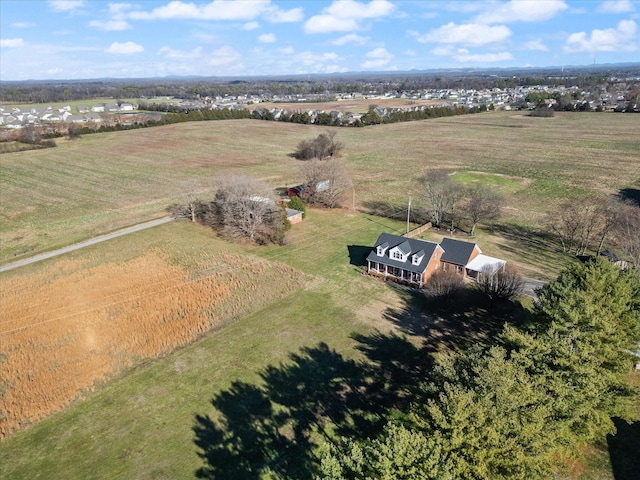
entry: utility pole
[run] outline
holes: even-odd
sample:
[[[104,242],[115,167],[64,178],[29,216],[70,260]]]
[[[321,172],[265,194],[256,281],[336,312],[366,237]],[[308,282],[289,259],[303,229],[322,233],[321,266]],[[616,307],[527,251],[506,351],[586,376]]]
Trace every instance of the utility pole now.
[[[411,201],[412,199],[410,195],[408,203],[407,216],[407,222],[406,233],[410,232],[409,231],[409,221],[410,215]]]

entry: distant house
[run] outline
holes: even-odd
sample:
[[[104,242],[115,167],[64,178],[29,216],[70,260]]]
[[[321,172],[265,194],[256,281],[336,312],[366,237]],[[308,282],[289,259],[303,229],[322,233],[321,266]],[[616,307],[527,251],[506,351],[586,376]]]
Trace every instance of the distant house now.
[[[287,193],[288,196],[291,197],[297,196],[298,197],[308,196],[319,192],[323,192],[329,189],[331,185],[331,180],[322,180],[324,181],[317,182],[314,187],[312,184],[307,183],[288,188]]]
[[[103,120],[101,116],[97,113],[87,113],[85,116],[87,122],[97,123],[101,123]]]
[[[106,106],[97,104],[98,105],[94,105],[91,107],[91,111],[96,113],[99,112],[103,112],[105,111],[105,107]]]
[[[120,106],[120,110],[123,111],[132,111],[135,109],[133,104],[129,103],[122,103]]]
[[[109,103],[111,104],[106,104],[104,107],[104,111],[107,112],[119,112],[120,110],[120,108],[118,104],[116,103]]]
[[[379,275],[391,280],[409,284],[419,288],[425,285],[432,274],[439,270],[452,270],[464,277],[480,279],[482,275],[492,275],[505,265],[505,261],[482,254],[478,244],[445,238],[440,244],[432,242],[383,233],[379,237],[367,258],[367,270],[369,274]]]
[[[408,283],[419,288],[423,286],[431,275],[440,267],[440,259],[445,250],[437,243],[403,237],[391,234],[382,233],[367,258],[367,271],[371,274],[383,276],[392,280]]]

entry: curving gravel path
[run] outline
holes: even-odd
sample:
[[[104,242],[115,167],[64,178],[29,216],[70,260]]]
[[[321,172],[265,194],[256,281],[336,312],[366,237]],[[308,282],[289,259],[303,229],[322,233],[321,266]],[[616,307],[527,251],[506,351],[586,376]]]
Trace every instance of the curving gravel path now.
[[[4,265],[0,266],[0,272],[12,270],[26,265],[57,256],[76,250],[112,239],[121,236],[161,225],[173,221],[174,217],[165,217],[163,218],[154,220],[129,227],[107,234],[95,237],[88,240],[55,250]]]

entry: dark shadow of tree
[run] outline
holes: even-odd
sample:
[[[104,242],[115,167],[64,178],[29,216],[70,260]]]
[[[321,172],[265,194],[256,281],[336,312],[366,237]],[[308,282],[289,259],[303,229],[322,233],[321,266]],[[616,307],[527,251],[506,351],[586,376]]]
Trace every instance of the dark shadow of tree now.
[[[260,375],[260,386],[237,381],[228,390],[218,393],[211,401],[216,415],[196,415],[193,429],[198,453],[204,464],[196,473],[197,477],[211,479],[259,479],[266,471],[275,474],[277,478],[309,480],[318,474],[314,448],[320,438],[330,438],[334,435],[359,437],[375,435],[386,421],[386,412],[391,408],[400,408],[406,404],[409,392],[414,388],[417,373],[423,368],[416,363],[421,360],[417,350],[408,340],[397,336],[376,333],[370,336],[358,335],[353,337],[367,358],[359,361],[346,358],[323,343],[290,355],[289,361],[278,366],[268,366]]]
[[[493,226],[493,231],[505,240],[497,245],[501,250],[510,252],[520,258],[525,262],[535,265],[541,265],[549,268],[552,273],[564,265],[558,265],[558,257],[557,253],[561,251],[560,241],[551,233],[518,225],[508,224],[499,224]],[[567,256],[567,264],[570,260],[570,256]]]
[[[397,204],[379,200],[362,201],[362,207],[369,213],[378,216],[398,220],[406,220],[407,216],[408,204]],[[410,221],[420,224],[425,224],[428,220],[428,216],[425,214],[424,209],[414,209],[410,211]]]
[[[504,301],[491,304],[487,297],[477,289],[470,285],[453,297],[444,301],[437,298],[430,298],[421,292],[407,292],[407,297],[402,307],[398,309],[387,309],[384,314],[385,318],[398,326],[408,335],[421,337],[422,341],[422,351],[430,353],[445,351],[459,351],[478,344],[486,345],[495,343],[495,338],[503,329],[505,324],[524,325],[531,317],[531,313],[516,301]]]
[[[632,188],[625,188],[620,190],[618,195],[620,199],[624,202],[629,202],[634,204],[640,206],[640,189]]]
[[[481,307],[473,308],[472,304],[479,299],[472,296],[464,301],[455,298],[448,306],[437,305],[425,299],[423,294],[406,291],[404,306],[396,310],[389,309],[384,316],[401,330],[400,334],[375,332],[368,334],[352,334],[356,349],[361,355],[359,359],[348,358],[323,343],[290,354],[286,362],[266,367],[259,373],[260,381],[255,383],[234,382],[230,388],[216,394],[211,401],[213,412],[195,415],[194,441],[203,465],[196,473],[197,477],[209,479],[248,479],[270,478],[310,480],[319,474],[315,448],[321,440],[339,437],[370,438],[379,433],[386,422],[390,411],[405,411],[410,402],[426,402],[423,382],[428,380],[433,366],[432,352],[446,348],[455,349],[477,340],[480,335],[489,336],[497,332],[509,315],[518,316],[514,306],[493,323]]]
[[[348,262],[352,265],[360,267],[366,265],[366,259],[372,248],[371,246],[349,245],[348,247],[348,251],[350,262]]]
[[[622,419],[617,417],[612,419],[617,430],[615,435],[608,434],[607,439],[608,447],[613,473],[615,480],[637,480],[640,475],[640,421],[629,423]]]

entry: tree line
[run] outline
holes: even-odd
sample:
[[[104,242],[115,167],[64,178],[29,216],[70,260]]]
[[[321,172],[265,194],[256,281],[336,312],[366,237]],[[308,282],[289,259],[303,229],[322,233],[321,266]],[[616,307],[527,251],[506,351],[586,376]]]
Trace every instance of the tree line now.
[[[563,201],[546,212],[542,232],[554,240],[563,253],[575,256],[600,255],[613,248],[621,258],[640,266],[640,189],[629,188],[617,195],[574,198]],[[453,180],[451,171],[444,169],[427,169],[418,180],[418,195],[423,207],[413,210],[416,218],[422,222],[430,222],[436,227],[452,231],[465,229],[469,235],[473,236],[478,224],[494,222],[501,218],[506,201],[505,197],[486,185],[479,183],[464,185]],[[406,209],[399,210],[387,205],[369,204],[370,209],[375,213],[399,219],[406,218]]]

